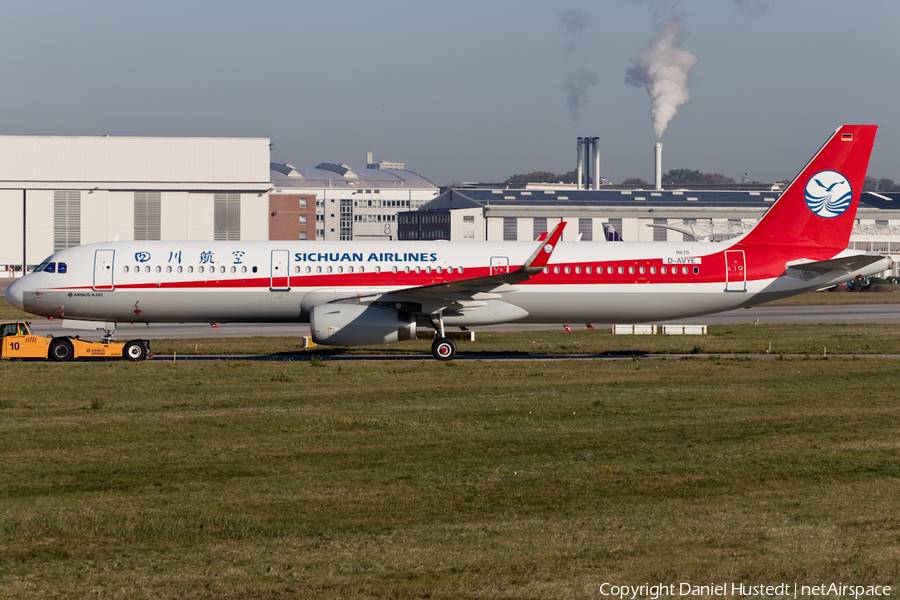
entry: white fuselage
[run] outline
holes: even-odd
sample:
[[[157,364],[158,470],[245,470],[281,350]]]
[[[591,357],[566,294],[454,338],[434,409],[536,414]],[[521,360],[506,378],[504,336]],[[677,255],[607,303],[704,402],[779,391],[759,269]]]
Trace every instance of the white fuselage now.
[[[55,268],[31,274],[12,285],[6,294],[28,312],[59,318],[122,322],[307,322],[311,306],[342,298],[370,295],[499,273],[521,266],[535,248],[533,242],[196,242],[134,242],[95,243],[57,252],[43,263]],[[655,243],[559,242],[545,271],[490,297],[522,311],[495,310],[500,303],[470,301],[463,310],[446,315],[450,325],[478,325],[516,320],[528,322],[640,322],[681,318],[747,306],[831,284],[835,277],[850,279],[846,272],[807,279],[778,275],[747,277],[749,266],[738,275],[727,273],[724,256],[731,243]]]

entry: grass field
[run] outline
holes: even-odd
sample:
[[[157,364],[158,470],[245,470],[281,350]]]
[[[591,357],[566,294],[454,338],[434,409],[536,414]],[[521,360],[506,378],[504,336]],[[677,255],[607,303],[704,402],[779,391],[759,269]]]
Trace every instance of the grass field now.
[[[670,360],[523,362],[288,362],[2,363],[0,372],[0,598],[599,598],[601,584],[713,582],[900,585],[900,444],[896,360],[737,360],[687,358]]]
[[[476,357],[481,354],[503,353],[509,356],[543,354],[589,355],[698,354],[808,354],[812,356],[835,354],[900,354],[900,324],[806,325],[748,325],[712,325],[704,336],[642,335],[613,335],[609,329],[577,330],[567,333],[563,329],[519,332],[476,332],[476,342],[458,342],[459,353]],[[302,348],[302,339],[295,337],[271,338],[250,338],[162,339],[152,341],[152,350],[158,355],[178,355],[272,354],[286,357],[309,358],[312,354],[323,358],[338,355],[415,355],[430,356],[430,340],[421,340],[387,345],[352,348],[326,347]]]

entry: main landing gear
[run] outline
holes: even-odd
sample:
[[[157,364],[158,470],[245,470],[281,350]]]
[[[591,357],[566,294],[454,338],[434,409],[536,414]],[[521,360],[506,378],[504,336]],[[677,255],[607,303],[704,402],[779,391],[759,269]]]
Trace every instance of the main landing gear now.
[[[431,347],[431,351],[434,358],[440,361],[450,361],[457,355],[457,347],[454,341],[446,336],[442,318],[442,313],[439,312],[428,316],[428,318],[435,330],[435,339]]]
[[[457,347],[455,343],[452,339],[445,337],[438,337],[433,342],[431,350],[435,359],[442,361],[448,361],[453,359],[457,353]]]

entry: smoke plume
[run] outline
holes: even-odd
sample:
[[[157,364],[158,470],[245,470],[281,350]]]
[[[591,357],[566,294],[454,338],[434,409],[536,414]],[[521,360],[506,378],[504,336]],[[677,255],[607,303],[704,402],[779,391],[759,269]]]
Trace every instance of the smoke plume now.
[[[587,56],[584,45],[584,38],[585,30],[589,22],[589,15],[583,10],[571,8],[564,11],[559,18],[559,25],[569,38],[564,47],[564,56],[567,63],[563,89],[566,93],[566,102],[572,121],[577,123],[581,108],[587,103],[587,93],[589,88],[597,85],[598,79],[597,74],[587,68]]]
[[[660,139],[668,124],[677,112],[677,108],[690,100],[690,94],[687,83],[688,73],[696,64],[698,60],[697,56],[679,47],[686,32],[676,16],[660,23],[655,39],[632,60],[632,65],[627,71],[626,83],[638,87],[645,86],[652,102],[651,114],[657,139]]]

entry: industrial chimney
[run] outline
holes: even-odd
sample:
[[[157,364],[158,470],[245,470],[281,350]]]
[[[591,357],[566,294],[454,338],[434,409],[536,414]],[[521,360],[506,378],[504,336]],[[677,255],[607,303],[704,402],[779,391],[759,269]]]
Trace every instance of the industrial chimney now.
[[[599,142],[599,137],[593,137],[592,141],[593,161],[593,190],[599,190],[600,182],[600,165]]]
[[[576,189],[578,190],[582,189],[583,166],[583,138],[578,136],[577,141],[577,164],[576,185]]]
[[[662,144],[658,142],[654,144],[655,156],[655,190],[662,190],[662,169],[661,160]]]

